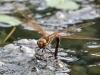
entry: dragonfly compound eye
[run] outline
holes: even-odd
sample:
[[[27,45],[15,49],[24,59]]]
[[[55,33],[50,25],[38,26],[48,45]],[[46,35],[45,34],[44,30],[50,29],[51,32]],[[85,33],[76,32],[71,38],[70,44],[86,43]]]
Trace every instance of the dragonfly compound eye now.
[[[39,39],[37,42],[39,48],[41,48],[45,47],[47,43],[45,39]]]

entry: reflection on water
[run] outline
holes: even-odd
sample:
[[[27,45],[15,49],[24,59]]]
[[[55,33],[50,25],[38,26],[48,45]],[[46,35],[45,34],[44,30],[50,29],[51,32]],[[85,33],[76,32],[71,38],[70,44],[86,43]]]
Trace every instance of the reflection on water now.
[[[67,63],[71,69],[70,75],[100,75],[100,42],[98,41],[91,41],[79,40],[75,40],[61,39],[61,48],[64,48],[64,50],[61,50],[59,53],[59,59]],[[69,27],[65,24],[73,24],[82,22],[84,19],[84,22],[90,22],[90,20],[94,22],[96,22],[96,24],[94,25],[83,29],[81,33],[79,32],[73,34],[80,35],[88,36],[92,37],[96,37],[100,38],[100,22],[100,18],[96,18],[99,17],[100,17],[100,15],[96,13],[96,11],[97,10],[93,8],[97,6],[95,4],[91,4],[90,2],[95,0],[91,0],[87,1],[83,1],[79,3],[83,3],[82,4],[81,8],[83,7],[85,8],[89,6],[90,7],[86,9],[79,9],[81,10],[76,11],[72,11],[66,12],[68,11],[62,11],[66,17],[66,19],[65,19],[60,22],[56,19],[54,14],[58,11],[58,9],[50,8],[48,6],[48,11],[44,4],[42,4],[35,9],[34,10],[36,11],[33,11],[36,15],[37,20],[38,24],[44,25],[47,28],[51,30],[58,30]],[[11,42],[18,39],[25,38],[32,39],[30,38],[38,39],[42,36],[39,33],[27,30],[24,30],[23,27],[19,26],[17,26],[17,30],[14,33],[9,39],[7,42]],[[11,29],[11,27],[8,28],[0,27],[0,38],[1,42],[2,40],[8,33]],[[9,13],[14,9],[13,7],[8,9],[7,9],[3,7],[11,6],[11,3],[2,5],[2,12]],[[55,45],[55,39],[52,43],[52,46],[54,49]],[[41,9],[41,11],[39,10],[40,6],[42,6]],[[20,14],[16,13],[18,14],[13,14],[17,16]],[[37,0],[36,3],[39,3],[39,1]],[[58,25],[59,23],[63,25]],[[33,1],[32,4],[35,4]],[[30,10],[31,9],[32,7],[30,6]],[[89,2],[90,4],[90,5],[88,4]],[[10,11],[10,12],[7,11],[11,10]],[[43,10],[42,8],[43,6]],[[96,9],[99,10],[100,8],[99,9]],[[52,14],[51,12],[52,10]],[[28,6],[28,3],[27,4]],[[41,13],[43,14],[40,14]]]

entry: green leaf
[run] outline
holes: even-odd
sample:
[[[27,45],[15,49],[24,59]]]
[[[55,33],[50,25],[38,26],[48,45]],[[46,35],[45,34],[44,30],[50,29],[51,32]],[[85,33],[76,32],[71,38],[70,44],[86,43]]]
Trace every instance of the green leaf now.
[[[79,5],[75,2],[67,0],[45,0],[49,6],[58,8],[66,10],[75,10],[79,8]]]
[[[49,6],[54,7],[59,4],[62,0],[45,0]]]
[[[0,14],[0,22],[7,23],[11,25],[12,26],[16,26],[20,24],[21,22],[15,18],[7,15]]]

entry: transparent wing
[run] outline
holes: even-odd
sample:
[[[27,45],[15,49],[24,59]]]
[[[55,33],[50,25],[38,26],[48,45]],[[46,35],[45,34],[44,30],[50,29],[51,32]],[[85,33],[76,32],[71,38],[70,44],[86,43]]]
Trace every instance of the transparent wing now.
[[[17,3],[15,3],[13,4],[16,10],[26,19],[30,22],[30,24],[26,24],[26,25],[31,27],[35,29],[37,31],[44,35],[46,35],[46,33],[39,25],[34,22],[33,21],[32,19],[34,15],[31,11],[27,9],[26,11],[22,11],[21,6],[20,8],[21,4]]]
[[[59,35],[60,38],[63,38],[74,39],[87,40],[100,40],[100,39],[87,37],[74,35],[68,36],[61,36]]]
[[[94,22],[90,22],[90,23],[81,24],[74,27],[69,27],[69,28],[58,31],[50,35],[58,34],[64,32],[70,32],[75,30],[79,28],[84,28],[91,25],[96,24]]]

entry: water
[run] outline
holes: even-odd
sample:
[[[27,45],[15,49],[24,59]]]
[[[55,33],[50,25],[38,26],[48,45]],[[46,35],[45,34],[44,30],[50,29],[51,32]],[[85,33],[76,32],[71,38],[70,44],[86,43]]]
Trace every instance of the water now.
[[[74,34],[79,35],[93,37],[100,38],[100,34],[99,36],[100,30],[100,15],[99,10],[100,12],[100,6],[98,2],[93,0],[87,0],[89,1],[83,0],[85,1],[78,0],[74,0],[81,4],[80,9],[75,11],[62,11],[58,9],[46,7],[45,3],[41,0],[37,0],[31,1],[33,0],[27,1],[23,1],[21,0],[23,4],[24,3],[31,8],[29,9],[33,11],[31,12],[34,12],[36,20],[37,23],[43,26],[44,29],[54,31],[61,30],[61,29],[69,27],[74,25],[75,24],[79,24],[84,22],[85,23],[89,22],[93,22],[97,23],[92,26],[84,28],[81,33],[75,33],[74,31]],[[60,47],[59,52],[60,55],[58,56],[60,60],[64,61],[65,63],[69,65],[69,67],[71,70],[70,75],[100,75],[100,70],[99,72],[100,66],[100,41],[91,41],[81,40],[77,40],[61,39]],[[28,30],[23,29],[23,27],[21,26],[17,26],[17,29],[13,34],[7,41],[6,43],[8,43],[18,39],[25,38],[32,39],[30,38],[39,39],[42,35],[38,33],[33,31],[29,31],[30,29],[31,28],[27,28]],[[18,13],[16,14],[13,7],[12,6],[12,1],[8,2],[3,2],[3,0],[0,8],[2,8],[1,12],[5,14],[9,14],[15,16],[20,17],[20,15]],[[13,27],[6,28],[8,27],[0,27],[0,31],[1,37],[0,35],[1,40],[0,42],[2,41],[4,37],[9,33],[12,28]],[[66,17],[65,19],[61,20],[60,21],[56,19],[55,14],[59,11],[61,11]],[[52,48],[55,48],[55,39],[52,43]],[[31,6],[36,5],[34,8]],[[9,11],[7,8],[9,5]],[[38,7],[37,5],[38,3]],[[4,23],[3,25],[5,25]],[[20,3],[20,0],[19,1]]]

